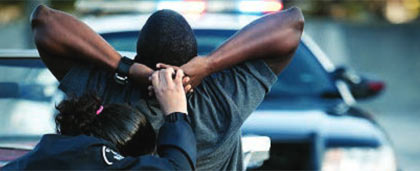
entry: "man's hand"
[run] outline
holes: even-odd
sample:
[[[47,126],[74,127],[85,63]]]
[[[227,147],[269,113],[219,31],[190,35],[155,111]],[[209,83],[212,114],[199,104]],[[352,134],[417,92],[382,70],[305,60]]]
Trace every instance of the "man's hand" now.
[[[200,84],[203,79],[211,73],[211,64],[209,64],[209,62],[208,58],[197,56],[196,56],[187,63],[183,65],[180,67],[159,63],[157,64],[157,68],[170,68],[170,67],[174,68],[178,68],[183,70],[185,74],[189,77],[189,79],[186,83],[190,85],[192,89],[193,88],[194,88]]]
[[[187,113],[187,103],[182,81],[184,74],[182,70],[178,70],[176,71],[172,68],[167,68],[169,69],[164,69],[157,71],[153,73],[151,78],[154,92],[158,101],[159,101],[161,107],[165,115],[168,115],[174,112],[178,112]],[[176,74],[174,80],[173,78],[173,74]]]

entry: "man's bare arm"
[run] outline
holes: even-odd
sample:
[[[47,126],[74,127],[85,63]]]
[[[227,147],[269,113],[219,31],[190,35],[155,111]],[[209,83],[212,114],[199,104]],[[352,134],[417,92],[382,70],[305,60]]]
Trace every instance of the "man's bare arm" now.
[[[297,8],[292,8],[285,11],[279,12],[265,16],[256,20],[245,27],[238,32],[212,53],[205,57],[196,57],[186,64],[181,67],[187,75],[191,77],[191,84],[195,87],[201,80],[201,79],[210,74],[227,68],[234,65],[248,60],[257,59],[264,59],[274,73],[279,74],[290,61],[299,43],[303,29],[304,19],[301,11]]]
[[[120,54],[113,49],[101,36],[96,33],[85,24],[74,17],[63,12],[49,8],[45,6],[41,5],[33,12],[31,21],[34,34],[35,43],[42,59],[49,69],[58,80],[61,80],[71,67],[80,63],[91,64],[102,67],[110,71],[115,71],[121,58]],[[141,64],[136,63],[130,68],[129,77],[140,83],[146,82],[148,77],[153,71],[149,68]]]
[[[213,53],[209,55],[209,59],[211,59],[212,66],[212,70],[220,70],[241,62],[252,59],[266,59],[272,70],[277,74],[283,69],[279,66],[274,64],[285,62],[289,60],[297,47],[299,43],[303,29],[303,24],[304,22],[302,12],[297,8],[292,8],[287,10],[268,15],[256,20],[243,28]]]

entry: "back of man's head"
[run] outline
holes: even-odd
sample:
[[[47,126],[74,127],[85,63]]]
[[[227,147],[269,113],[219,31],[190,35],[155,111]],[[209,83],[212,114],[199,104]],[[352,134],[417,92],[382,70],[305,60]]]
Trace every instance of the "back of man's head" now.
[[[170,10],[160,10],[151,15],[142,29],[139,36],[137,44],[137,54],[135,61],[142,63],[155,70],[155,65],[159,62],[177,66],[181,66],[197,55],[197,43],[193,32],[190,26],[184,18],[179,14]]]

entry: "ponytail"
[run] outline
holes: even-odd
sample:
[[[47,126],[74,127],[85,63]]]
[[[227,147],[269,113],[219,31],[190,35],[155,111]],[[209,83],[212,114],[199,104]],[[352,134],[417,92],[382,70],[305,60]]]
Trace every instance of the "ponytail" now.
[[[98,116],[97,118],[96,111],[101,107],[101,102],[99,98],[93,94],[87,94],[79,98],[73,97],[69,98],[71,99],[63,100],[56,108],[60,113],[56,115],[55,120],[57,126],[56,131],[60,134],[73,136],[83,134],[87,135],[91,135],[93,131],[93,126],[98,120]]]
[[[123,155],[128,156],[135,156],[152,153],[155,148],[155,143],[156,137],[153,128],[144,115],[137,110],[126,104],[111,104],[102,106],[101,99],[94,94],[86,94],[80,97],[72,97],[61,102],[56,108],[59,113],[55,116],[56,130],[58,134],[71,136],[84,135],[92,136],[104,139],[114,144]]]

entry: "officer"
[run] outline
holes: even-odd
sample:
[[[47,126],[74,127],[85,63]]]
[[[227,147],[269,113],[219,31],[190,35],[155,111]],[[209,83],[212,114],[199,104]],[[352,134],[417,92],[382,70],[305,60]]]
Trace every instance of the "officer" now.
[[[196,141],[187,116],[187,108],[185,92],[182,84],[183,72],[177,69],[175,79],[171,79],[175,71],[171,68],[154,72],[151,77],[153,90],[166,116],[164,125],[160,128],[157,142],[151,126],[143,114],[128,105],[118,104],[111,104],[102,106],[98,97],[92,94],[87,94],[79,98],[71,98],[63,101],[56,107],[59,112],[56,116],[57,134],[44,135],[38,145],[29,153],[5,166],[3,170],[44,170],[48,169],[61,170],[76,170],[85,169],[94,170],[105,169],[168,170],[194,170],[196,161]],[[156,151],[159,156],[153,155]]]

